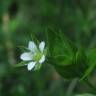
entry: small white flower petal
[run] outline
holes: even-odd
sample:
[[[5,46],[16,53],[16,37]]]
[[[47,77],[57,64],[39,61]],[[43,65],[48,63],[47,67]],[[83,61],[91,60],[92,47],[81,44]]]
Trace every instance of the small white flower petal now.
[[[29,41],[28,48],[31,52],[35,52],[37,50],[37,46],[36,45],[33,41]]]
[[[33,57],[31,53],[30,52],[26,52],[22,54],[21,53],[21,57],[20,55],[21,60],[27,61],[32,60]]]
[[[27,68],[29,71],[33,69],[36,63],[37,62],[30,62],[29,64],[28,62]]]
[[[45,56],[43,55],[39,61],[39,63],[43,63],[45,60]]]
[[[43,41],[39,44],[39,48],[42,53],[43,51],[45,46],[45,42]]]

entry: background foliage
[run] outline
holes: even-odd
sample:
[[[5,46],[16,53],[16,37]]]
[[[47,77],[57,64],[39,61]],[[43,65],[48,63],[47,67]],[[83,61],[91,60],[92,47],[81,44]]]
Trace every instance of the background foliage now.
[[[96,23],[96,0],[0,0],[0,96],[56,96],[71,96],[76,94],[85,93],[89,93],[96,94],[96,75],[95,71],[96,59]],[[37,39],[40,41],[44,40],[48,49],[47,59],[40,70],[35,72],[32,71],[30,72],[27,71],[26,67],[14,68],[12,66],[20,62],[20,54],[21,54],[23,50],[22,46],[27,46],[28,42],[32,40],[36,41]],[[85,94],[81,96],[92,96],[90,95],[85,95]]]

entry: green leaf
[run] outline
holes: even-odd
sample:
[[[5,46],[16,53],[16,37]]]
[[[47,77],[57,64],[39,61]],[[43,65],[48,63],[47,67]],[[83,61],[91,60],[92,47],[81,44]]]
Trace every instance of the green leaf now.
[[[43,64],[37,63],[39,64],[36,64],[34,69],[35,71],[40,69],[42,65]]]
[[[25,66],[26,63],[29,63],[27,62],[22,61],[22,62],[19,63],[14,65],[13,67],[20,67]]]
[[[74,49],[74,45],[73,45],[69,42],[70,41],[66,39],[66,36],[64,36],[63,32],[59,34],[60,33],[54,32],[50,33],[52,32],[47,33],[49,34],[49,38],[50,42],[49,41],[50,45],[49,43],[49,48],[52,59],[50,63],[53,62],[54,62],[55,65],[63,65],[61,66],[72,64],[71,62],[73,61],[75,48]]]
[[[93,94],[84,93],[86,94],[74,95],[77,96],[96,96],[96,95],[91,95]]]
[[[81,80],[85,79],[88,75],[90,75],[91,72],[94,71],[94,70],[96,66],[96,48],[92,49],[90,49],[87,54],[87,57],[89,61],[88,60],[88,65],[89,67],[86,71],[84,75],[81,79]]]
[[[83,78],[81,77],[83,76],[85,71],[86,71],[88,67],[86,66],[87,64],[86,59],[86,55],[85,57],[84,50],[83,52],[80,48],[75,54],[74,59],[73,57],[74,60],[70,62],[69,66],[68,64],[66,65],[61,65],[57,64],[59,65],[54,64],[55,66],[55,68],[60,75],[67,79],[79,78]]]

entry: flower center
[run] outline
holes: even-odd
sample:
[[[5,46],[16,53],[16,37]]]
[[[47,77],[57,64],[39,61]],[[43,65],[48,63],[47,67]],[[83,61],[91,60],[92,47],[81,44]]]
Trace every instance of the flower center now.
[[[39,51],[37,51],[36,54],[34,54],[33,60],[35,61],[39,61],[42,56],[42,53]]]

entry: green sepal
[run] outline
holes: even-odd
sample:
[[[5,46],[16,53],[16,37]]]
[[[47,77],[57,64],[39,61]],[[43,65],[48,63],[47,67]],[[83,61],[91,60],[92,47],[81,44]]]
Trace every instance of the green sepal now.
[[[25,66],[25,64],[29,63],[27,62],[23,61],[17,64],[13,65],[13,67],[20,67]]]
[[[39,70],[40,70],[40,69],[42,65],[42,64],[39,63],[35,65],[34,70],[34,71]]]

